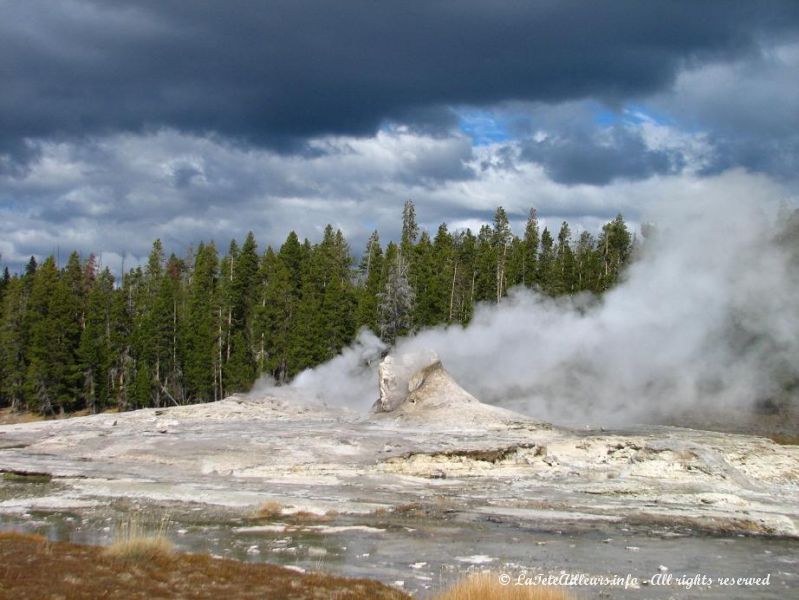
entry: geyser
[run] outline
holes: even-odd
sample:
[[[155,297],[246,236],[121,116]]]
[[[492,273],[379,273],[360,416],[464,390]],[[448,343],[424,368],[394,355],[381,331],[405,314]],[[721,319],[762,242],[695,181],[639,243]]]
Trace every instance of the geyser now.
[[[799,294],[798,273],[786,243],[777,243],[781,227],[775,221],[782,198],[764,179],[733,171],[715,178],[698,180],[678,197],[657,200],[643,217],[654,224],[655,234],[639,244],[640,256],[628,270],[625,280],[599,300],[587,297],[549,299],[526,289],[514,289],[497,305],[478,306],[469,326],[437,327],[399,341],[391,354],[398,357],[434,351],[457,382],[481,401],[509,408],[555,423],[620,424],[658,420],[689,406],[718,411],[749,411],[756,402],[779,395],[799,372]],[[354,345],[335,360],[301,374],[288,388],[307,396],[365,411],[378,398],[377,359],[384,347],[374,335],[363,331]]]

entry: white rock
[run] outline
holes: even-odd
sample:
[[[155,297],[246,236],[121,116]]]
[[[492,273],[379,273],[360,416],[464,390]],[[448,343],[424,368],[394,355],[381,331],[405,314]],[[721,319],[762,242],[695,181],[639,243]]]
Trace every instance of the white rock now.
[[[307,570],[302,567],[294,565],[287,565],[283,568],[290,570],[300,573],[305,573],[306,571]]]
[[[376,417],[389,417],[399,420],[441,424],[449,427],[490,428],[505,427],[512,423],[535,423],[532,419],[504,409],[484,404],[461,387],[445,369],[434,352],[422,352],[397,356],[389,355],[379,365],[380,398],[372,408]]]
[[[376,412],[389,412],[394,410],[404,403],[410,391],[417,389],[420,384],[418,377],[414,378],[421,369],[438,362],[438,358],[434,351],[417,353],[408,353],[397,356],[393,355],[386,356],[380,363],[378,368],[379,386],[380,397],[373,408]]]
[[[460,557],[455,557],[457,561],[462,562],[473,564],[486,564],[494,561],[496,559],[485,555],[474,555],[470,556]]]

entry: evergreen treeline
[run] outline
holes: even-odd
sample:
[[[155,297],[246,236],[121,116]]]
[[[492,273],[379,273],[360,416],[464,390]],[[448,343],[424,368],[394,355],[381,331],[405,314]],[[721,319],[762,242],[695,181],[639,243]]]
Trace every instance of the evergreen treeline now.
[[[223,257],[213,243],[201,244],[188,258],[166,257],[160,240],[154,243],[147,265],[130,270],[118,283],[108,269],[99,269],[93,255],[83,262],[75,252],[60,270],[52,256],[40,264],[32,257],[24,273],[11,276],[6,268],[0,287],[0,406],[49,414],[81,410],[93,412],[112,407],[127,409],[216,400],[235,392],[246,391],[263,372],[283,383],[304,369],[330,359],[353,340],[360,327],[368,327],[389,343],[413,330],[431,325],[469,322],[477,302],[498,302],[511,286],[524,285],[550,295],[573,294],[582,291],[601,293],[615,284],[632,251],[632,239],[621,215],[605,225],[597,238],[585,231],[575,240],[566,221],[555,235],[547,229],[540,230],[535,211],[531,210],[522,238],[512,234],[505,211],[498,207],[492,225],[484,225],[476,235],[471,230],[452,232],[443,223],[433,236],[418,230],[413,202],[404,205],[401,241],[382,246],[377,231],[372,234],[357,266],[342,233],[328,226],[316,245],[291,232],[278,250],[269,247],[261,254],[251,232],[240,245],[234,240]]]

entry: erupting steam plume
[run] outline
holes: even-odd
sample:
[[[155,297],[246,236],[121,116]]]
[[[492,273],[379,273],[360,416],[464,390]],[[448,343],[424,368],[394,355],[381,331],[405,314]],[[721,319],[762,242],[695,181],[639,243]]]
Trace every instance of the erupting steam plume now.
[[[470,325],[433,328],[398,342],[392,353],[434,349],[454,378],[480,400],[558,423],[618,424],[656,420],[687,407],[717,410],[749,410],[755,402],[780,395],[793,384],[799,370],[799,283],[788,245],[774,241],[779,231],[779,193],[760,179],[737,171],[696,183],[682,196],[655,202],[643,217],[655,225],[655,234],[643,241],[640,258],[629,268],[624,281],[600,300],[587,297],[551,300],[524,289],[515,289],[498,305],[479,306]],[[366,331],[340,357],[298,376],[288,388],[304,395],[365,410],[377,397],[376,359],[383,347],[377,337]]]

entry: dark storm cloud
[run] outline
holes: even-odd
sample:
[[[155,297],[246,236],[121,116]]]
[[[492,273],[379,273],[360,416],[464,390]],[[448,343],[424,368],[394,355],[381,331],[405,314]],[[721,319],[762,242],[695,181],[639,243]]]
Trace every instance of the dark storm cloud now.
[[[209,133],[272,145],[294,147],[303,140],[323,133],[370,134],[386,119],[411,119],[427,130],[451,126],[455,121],[441,107],[453,104],[486,105],[507,100],[560,101],[590,97],[612,103],[664,89],[686,63],[707,58],[741,56],[753,50],[761,38],[796,28],[799,15],[795,2],[663,2],[541,1],[379,2],[368,0],[341,2],[160,0],[133,2],[74,0],[55,3],[32,0],[0,4],[0,130],[5,145],[11,140],[95,135],[166,127],[202,135]]]
[[[620,125],[605,131],[599,139],[587,131],[576,133],[572,135],[551,137],[538,141],[531,139],[524,143],[521,158],[542,164],[551,178],[559,183],[604,185],[616,179],[642,179],[657,174],[678,173],[684,166],[684,158],[680,153],[648,148],[639,132]]]
[[[799,133],[779,139],[765,139],[752,136],[740,136],[732,138],[721,139],[717,138],[713,139],[716,150],[715,160],[700,171],[704,174],[713,175],[738,166],[744,166],[753,172],[766,172],[776,177],[795,181],[799,173]]]
[[[799,42],[795,39],[790,42],[777,43],[763,52],[731,61],[718,61],[696,66],[680,73],[672,89],[651,99],[652,105],[665,113],[679,114],[684,126],[705,129],[709,143],[715,148],[715,155],[703,172],[716,173],[732,167],[743,166],[753,171],[764,172],[784,180],[796,180],[799,168]]]

